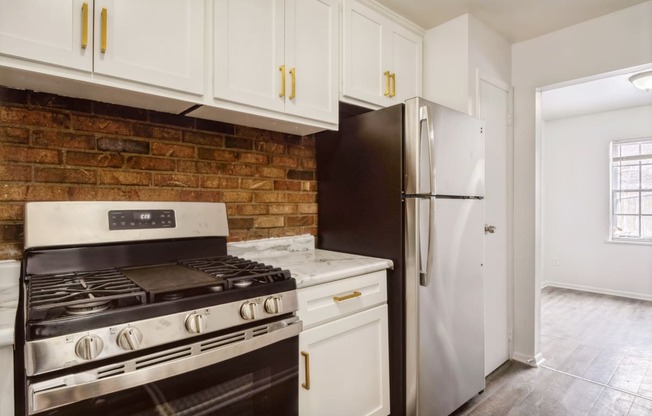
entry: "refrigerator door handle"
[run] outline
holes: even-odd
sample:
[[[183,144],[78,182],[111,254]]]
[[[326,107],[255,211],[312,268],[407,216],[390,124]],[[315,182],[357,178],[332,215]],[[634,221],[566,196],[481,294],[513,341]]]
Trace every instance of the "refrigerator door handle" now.
[[[433,164],[433,137],[430,120],[430,112],[428,106],[424,106],[419,107],[419,118],[420,160],[426,162],[419,166],[419,175],[418,192],[422,194],[432,195],[432,184],[434,179]],[[432,227],[431,202],[430,198],[419,199],[419,235],[418,239],[419,243],[418,253],[419,257],[419,274],[421,286],[429,286],[431,280],[428,268],[430,248],[432,245]],[[424,154],[428,154],[426,158],[423,158]]]
[[[432,172],[433,164],[433,137],[430,120],[430,112],[428,106],[421,106],[419,109],[419,138],[420,146],[419,151],[420,161],[427,163],[424,167],[420,162],[418,167],[420,171],[418,175],[419,181],[417,184],[417,193],[430,195],[432,192],[432,187],[434,172]],[[426,153],[427,157],[424,161],[423,159],[423,154]]]
[[[419,235],[418,239],[419,245],[418,249],[419,261],[419,273],[420,285],[426,287],[430,285],[431,280],[430,271],[428,268],[433,236],[432,227],[433,213],[434,207],[430,198],[421,198],[418,200],[419,212]]]

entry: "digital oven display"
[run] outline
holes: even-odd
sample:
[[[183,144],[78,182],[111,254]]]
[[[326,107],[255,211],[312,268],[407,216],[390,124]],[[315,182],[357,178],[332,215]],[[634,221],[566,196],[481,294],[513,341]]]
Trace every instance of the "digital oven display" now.
[[[144,229],[168,228],[172,228],[176,227],[175,213],[174,210],[113,210],[108,213],[109,229],[112,230]]]

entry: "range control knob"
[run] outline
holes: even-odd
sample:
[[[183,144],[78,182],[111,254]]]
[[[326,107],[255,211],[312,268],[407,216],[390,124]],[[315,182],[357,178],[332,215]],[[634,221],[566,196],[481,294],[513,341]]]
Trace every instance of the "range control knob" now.
[[[117,342],[120,347],[125,350],[132,351],[140,349],[143,337],[141,331],[134,327],[127,327],[118,333]]]
[[[103,348],[103,342],[101,338],[95,335],[88,335],[83,337],[76,343],[75,348],[75,352],[78,357],[84,360],[91,360],[95,358],[102,352]]]
[[[189,333],[194,334],[199,334],[203,333],[206,327],[206,317],[202,314],[194,312],[186,316],[185,322],[185,328]]]
[[[281,313],[282,309],[282,301],[281,297],[277,296],[271,296],[266,299],[264,303],[264,307],[266,312],[270,314],[277,314]]]
[[[248,320],[252,320],[256,319],[258,310],[258,303],[250,301],[246,301],[248,302],[243,303],[240,309],[240,314],[243,319]]]

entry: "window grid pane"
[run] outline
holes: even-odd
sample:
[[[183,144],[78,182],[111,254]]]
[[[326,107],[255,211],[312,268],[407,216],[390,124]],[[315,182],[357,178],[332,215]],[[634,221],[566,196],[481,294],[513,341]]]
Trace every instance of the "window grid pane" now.
[[[612,194],[611,207],[612,226],[611,233],[612,238],[628,239],[652,242],[652,138],[634,141],[618,141],[612,142],[611,153],[611,190]]]

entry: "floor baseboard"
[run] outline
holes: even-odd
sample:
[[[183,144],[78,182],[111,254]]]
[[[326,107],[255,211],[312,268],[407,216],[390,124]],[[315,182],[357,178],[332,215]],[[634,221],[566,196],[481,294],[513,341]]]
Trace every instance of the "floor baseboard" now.
[[[546,281],[542,284],[541,289],[548,287],[552,287],[594,293],[615,296],[641,300],[652,301],[652,295],[642,294],[638,293],[614,290],[588,286],[562,283],[551,281]]]

